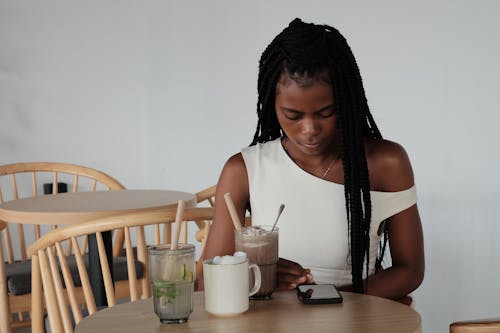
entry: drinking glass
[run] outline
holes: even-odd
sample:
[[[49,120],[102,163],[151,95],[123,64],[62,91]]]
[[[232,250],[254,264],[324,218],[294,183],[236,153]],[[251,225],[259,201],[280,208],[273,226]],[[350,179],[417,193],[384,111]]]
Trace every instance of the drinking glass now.
[[[170,244],[165,244],[161,245],[148,247],[149,266],[154,304],[154,310],[162,323],[183,323],[187,321],[189,316],[193,310],[194,275],[195,269],[195,249],[194,245],[188,244],[178,244],[178,249],[172,250]]]
[[[276,287],[276,276],[278,256],[278,229],[276,226],[273,231],[271,226],[252,226],[242,228],[241,231],[235,230],[235,247],[236,251],[246,252],[247,257],[251,264],[258,264],[261,274],[261,286],[259,290],[255,295],[251,296],[252,299],[270,299],[272,294]],[[251,275],[250,285],[253,285],[253,278]]]

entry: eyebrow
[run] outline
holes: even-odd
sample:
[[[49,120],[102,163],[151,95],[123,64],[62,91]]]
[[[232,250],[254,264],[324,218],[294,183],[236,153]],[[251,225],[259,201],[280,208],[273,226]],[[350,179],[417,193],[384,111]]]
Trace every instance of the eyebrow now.
[[[314,113],[319,113],[326,110],[334,107],[334,104],[330,104],[318,110],[313,112]],[[290,108],[280,106],[283,110],[296,113],[303,113],[305,112],[301,111]]]

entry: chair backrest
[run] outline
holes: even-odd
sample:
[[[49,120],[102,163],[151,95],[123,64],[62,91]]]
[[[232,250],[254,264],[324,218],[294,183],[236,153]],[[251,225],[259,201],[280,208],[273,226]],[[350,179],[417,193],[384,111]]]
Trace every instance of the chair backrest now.
[[[488,318],[490,319],[485,319],[455,322],[450,324],[450,333],[487,333],[500,332],[500,318]]]
[[[196,193],[196,197],[197,201],[198,204],[202,203],[206,201],[212,207],[214,207],[215,203],[216,185],[214,185],[210,187],[202,190]]]
[[[207,203],[211,207],[215,207],[215,202],[216,184],[210,187],[202,190],[196,193],[196,197],[198,208],[202,205]],[[206,238],[211,221],[204,221],[197,225],[200,230],[196,232],[195,237],[198,242],[203,242]]]
[[[71,183],[71,192],[86,191],[95,191],[99,189],[111,190],[124,189],[126,188],[116,180],[103,172],[90,168],[78,165],[64,163],[46,162],[29,162],[25,163],[17,163],[0,166],[0,203],[6,201],[15,200],[26,197],[33,197],[39,195],[39,186],[41,182],[52,182],[52,187],[51,192],[54,194],[58,193],[58,183],[63,181]],[[17,224],[17,240],[19,257],[15,258],[14,249],[12,239],[12,228],[7,228],[3,231],[4,235],[7,258],[8,263],[12,263],[15,259],[19,259],[23,261],[27,259],[26,250],[27,236],[25,232],[25,226],[21,224]],[[39,225],[34,225],[33,229],[34,241],[41,237],[41,230]],[[71,251],[69,246],[66,251]]]
[[[78,271],[82,286],[86,306],[90,315],[96,311],[95,302],[88,279],[88,272],[83,262],[77,237],[96,233],[108,306],[114,306],[116,302],[114,289],[102,238],[102,232],[124,229],[125,244],[131,301],[150,297],[150,286],[147,253],[144,227],[149,225],[158,226],[169,226],[175,221],[176,209],[160,209],[103,218],[54,230],[45,235],[28,248],[28,254],[32,256],[33,285],[32,286],[33,318],[41,318],[41,312],[42,286],[51,329],[58,332],[64,330],[72,333],[72,326],[66,299],[69,300],[71,310],[76,323],[82,319],[82,314],[75,293],[73,279],[69,271],[65,255],[60,244],[64,241],[70,240],[73,244]],[[184,211],[183,220],[197,222],[213,219],[213,208],[189,208]],[[137,280],[136,275],[135,260],[140,261],[145,269],[141,281]],[[63,274],[65,289],[62,283],[53,248],[54,248]],[[132,234],[136,234],[137,251],[134,255]],[[40,323],[33,323],[34,332],[38,330]],[[41,300],[35,304],[37,297]],[[159,239],[155,237],[156,245]]]

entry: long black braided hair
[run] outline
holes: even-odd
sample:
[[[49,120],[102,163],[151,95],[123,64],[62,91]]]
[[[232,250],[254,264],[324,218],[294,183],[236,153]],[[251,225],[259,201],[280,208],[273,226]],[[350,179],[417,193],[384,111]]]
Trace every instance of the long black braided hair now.
[[[262,54],[259,64],[257,113],[258,122],[252,145],[269,141],[281,137],[283,133],[276,116],[275,103],[277,85],[281,75],[285,74],[296,80],[301,77],[319,79],[327,71],[333,88],[335,107],[340,118],[344,175],[345,202],[347,214],[347,221],[349,228],[353,291],[363,294],[367,287],[363,284],[363,264],[366,257],[366,275],[369,270],[369,235],[371,216],[370,184],[364,145],[365,138],[383,139],[369,110],[359,70],[353,54],[344,37],[333,27],[302,22],[297,17],[271,42]]]

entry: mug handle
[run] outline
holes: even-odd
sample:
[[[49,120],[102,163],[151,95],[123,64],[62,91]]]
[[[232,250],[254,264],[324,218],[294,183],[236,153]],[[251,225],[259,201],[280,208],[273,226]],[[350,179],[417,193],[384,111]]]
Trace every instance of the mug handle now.
[[[259,291],[261,284],[261,274],[260,269],[256,264],[253,264],[249,265],[249,270],[253,270],[254,274],[254,285],[251,291],[249,292],[249,296],[251,296],[255,294]]]

